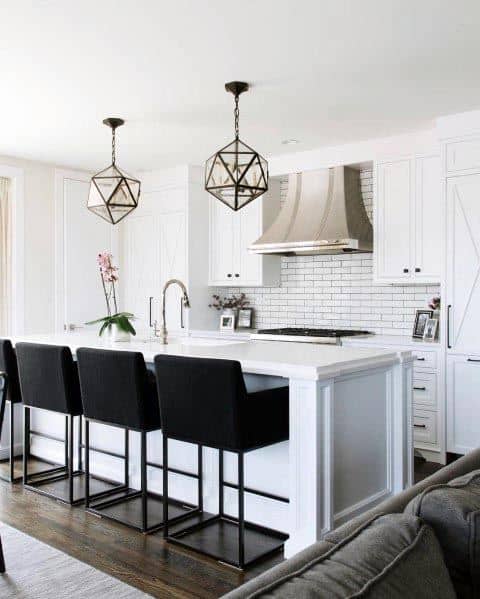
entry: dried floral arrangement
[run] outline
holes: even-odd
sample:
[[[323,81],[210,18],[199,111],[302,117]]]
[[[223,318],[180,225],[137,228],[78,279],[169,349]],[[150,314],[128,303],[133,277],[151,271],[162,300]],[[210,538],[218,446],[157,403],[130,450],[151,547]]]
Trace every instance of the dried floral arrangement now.
[[[242,292],[239,296],[233,295],[221,298],[219,295],[215,294],[212,297],[212,301],[209,305],[210,308],[213,308],[219,311],[226,309],[242,309],[250,304],[249,300],[246,299],[246,295]]]

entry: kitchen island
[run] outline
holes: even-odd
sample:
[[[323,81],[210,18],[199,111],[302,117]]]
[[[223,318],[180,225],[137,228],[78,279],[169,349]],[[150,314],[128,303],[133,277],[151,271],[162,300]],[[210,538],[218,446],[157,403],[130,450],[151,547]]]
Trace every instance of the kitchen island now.
[[[288,384],[290,389],[290,440],[249,454],[246,460],[246,486],[289,500],[289,502],[246,494],[246,519],[289,533],[284,556],[289,557],[319,539],[324,533],[400,491],[412,483],[413,469],[412,426],[412,358],[410,352],[396,352],[367,348],[358,348],[283,342],[230,340],[209,338],[187,337],[172,339],[166,347],[158,341],[136,339],[130,342],[112,344],[91,333],[74,333],[15,337],[12,342],[25,341],[69,346],[74,354],[78,347],[99,347],[142,352],[148,366],[152,366],[155,355],[164,353],[183,356],[238,360],[241,364],[248,391]],[[95,423],[91,432],[92,445],[111,454],[92,452],[91,461],[92,472],[119,481],[123,478],[123,461],[113,454],[122,454],[123,435],[120,430]],[[218,469],[215,450],[204,448],[204,502],[206,511],[215,512],[217,508]],[[196,447],[171,440],[170,465],[194,472],[196,467]],[[63,422],[61,415],[34,410],[32,416],[32,428],[53,437],[61,437]],[[63,459],[63,444],[53,438],[33,437],[31,449],[33,455],[61,463]],[[186,502],[196,503],[195,486],[190,479],[171,473],[170,494]],[[130,474],[134,486],[138,483],[139,471],[138,464],[139,446],[137,436],[132,432]],[[149,434],[149,461],[161,463],[161,432]],[[225,488],[225,511],[236,516],[236,490]],[[161,492],[161,470],[149,468],[149,490]],[[226,481],[235,479],[235,461],[226,453],[225,476]]]

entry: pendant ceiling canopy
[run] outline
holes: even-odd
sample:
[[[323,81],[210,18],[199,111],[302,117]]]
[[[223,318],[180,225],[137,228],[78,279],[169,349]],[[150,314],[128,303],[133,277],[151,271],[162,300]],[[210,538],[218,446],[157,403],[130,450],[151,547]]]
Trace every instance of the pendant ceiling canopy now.
[[[116,129],[124,124],[125,120],[117,118],[107,118],[102,122],[112,129],[112,164],[92,177],[87,205],[88,209],[111,224],[117,224],[137,207],[140,194],[140,181],[117,167],[115,153]]]
[[[264,193],[268,190],[268,163],[262,156],[239,138],[239,110],[238,106],[240,94],[247,91],[249,87],[247,83],[234,81],[226,84],[224,89],[234,95],[235,101],[234,119],[235,123],[235,139],[213,155],[206,161],[205,170],[205,189],[215,197],[235,211],[240,209]]]

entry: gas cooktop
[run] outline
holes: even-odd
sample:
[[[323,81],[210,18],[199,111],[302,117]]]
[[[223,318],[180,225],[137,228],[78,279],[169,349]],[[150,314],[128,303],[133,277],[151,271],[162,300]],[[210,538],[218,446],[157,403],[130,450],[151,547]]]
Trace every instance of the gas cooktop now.
[[[373,334],[367,331],[332,329],[298,328],[291,327],[289,328],[265,329],[259,330],[254,334],[250,335],[252,339],[263,340],[273,340],[335,344],[341,344],[341,337],[346,337],[362,335],[368,335]]]

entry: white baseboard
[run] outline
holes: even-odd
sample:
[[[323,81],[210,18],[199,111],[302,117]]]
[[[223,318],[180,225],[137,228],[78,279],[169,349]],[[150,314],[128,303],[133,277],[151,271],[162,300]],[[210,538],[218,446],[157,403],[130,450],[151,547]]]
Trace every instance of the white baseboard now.
[[[0,460],[5,460],[9,458],[9,454],[10,450],[9,447],[1,447],[0,450]],[[23,447],[22,443],[18,443],[14,445],[14,455],[17,456],[22,455],[23,451]]]
[[[392,492],[388,489],[383,489],[342,510],[334,515],[334,519],[335,527],[339,526],[366,511],[375,507],[380,503],[392,495]]]

